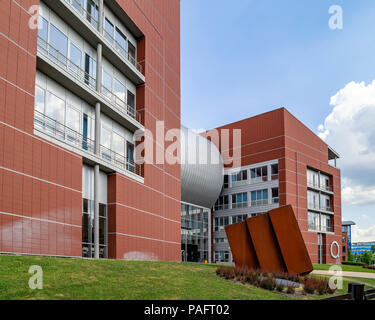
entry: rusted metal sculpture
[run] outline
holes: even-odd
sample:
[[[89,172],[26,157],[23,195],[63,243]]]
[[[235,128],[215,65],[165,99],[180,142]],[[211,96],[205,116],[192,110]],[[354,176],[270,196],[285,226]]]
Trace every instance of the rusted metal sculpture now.
[[[270,272],[285,272],[297,274],[306,274],[312,271],[313,267],[304,241],[293,211],[292,207],[289,205],[272,210],[265,214],[253,218],[249,218],[242,222],[226,226],[225,229],[236,267],[247,267],[251,269],[258,269]]]

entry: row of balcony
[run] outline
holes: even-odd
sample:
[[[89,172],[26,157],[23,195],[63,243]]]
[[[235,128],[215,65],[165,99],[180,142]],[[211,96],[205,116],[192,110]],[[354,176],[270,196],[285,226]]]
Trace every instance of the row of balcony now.
[[[307,183],[308,187],[315,188],[313,189],[318,189],[324,191],[333,192],[333,189],[331,185],[321,185],[320,183],[316,182],[315,182],[308,180]]]
[[[245,185],[250,184],[254,184],[261,183],[269,181],[268,177],[266,176],[260,176],[262,177],[257,177],[243,180],[237,181],[232,181],[231,184],[232,187],[236,187]],[[274,174],[270,176],[270,181],[278,180],[279,179],[279,175],[278,174]],[[224,183],[224,188],[229,188],[229,183]]]
[[[55,48],[50,44],[40,37],[38,37],[38,51],[45,55],[52,61],[66,71],[77,80],[83,84],[87,86],[92,90],[96,91],[96,79],[89,74],[79,66],[70,60],[63,54]],[[102,89],[100,94],[102,98],[109,102],[120,114],[124,114],[131,117],[135,120],[140,124],[142,124],[142,120],[141,113],[135,110],[135,106],[130,106],[127,102],[123,100],[109,89],[102,85]]]
[[[225,204],[219,205],[215,204],[214,208],[214,212],[215,211],[230,209],[246,208],[249,207],[248,202],[237,202],[239,203]],[[268,199],[254,200],[250,201],[250,206],[253,207],[264,206],[272,204],[277,204],[279,203],[279,199],[280,198],[276,197],[271,199],[270,203]]]
[[[38,131],[60,141],[91,154],[95,156],[95,141],[91,139],[45,115],[35,110],[34,113],[34,128]],[[109,149],[100,144],[99,157],[106,162],[122,170],[128,171],[142,177],[143,173],[142,166],[135,163],[133,159],[130,159]]]
[[[99,30],[99,19],[90,13],[83,7],[79,1],[75,0],[63,0],[63,2],[69,6],[83,18],[83,20],[88,22],[95,30],[99,32],[99,33],[111,46],[114,51],[120,54],[121,57],[130,62],[130,64],[134,66],[138,72],[143,73],[142,66],[141,64],[137,62],[135,55],[135,51],[131,53],[125,48],[109,33],[103,27],[103,30]]]

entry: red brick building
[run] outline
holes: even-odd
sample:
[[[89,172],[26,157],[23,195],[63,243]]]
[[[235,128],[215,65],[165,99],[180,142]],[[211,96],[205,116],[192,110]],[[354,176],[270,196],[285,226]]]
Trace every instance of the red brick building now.
[[[146,165],[141,168],[134,164],[134,131],[148,129],[155,135],[156,121],[163,120],[166,128],[180,128],[180,2],[176,0],[161,1],[89,0],[1,0],[0,5],[0,252],[74,257],[89,256],[130,259],[180,260],[180,165]],[[39,13],[39,29],[30,27],[29,22],[35,18],[35,11],[32,6],[40,4],[42,9]],[[154,150],[165,147],[154,142]],[[99,243],[99,251],[95,246],[95,237]],[[98,222],[98,235],[93,231]]]
[[[334,166],[335,160],[338,156],[329,146],[284,108],[276,110],[223,126],[218,129],[241,129],[241,153],[240,166],[226,168],[223,191],[214,208],[212,251],[216,261],[231,261],[230,249],[223,230],[223,226],[240,221],[248,217],[258,215],[278,206],[291,204],[293,208],[310,256],[313,263],[331,263],[340,262],[340,253],[342,240],[341,217],[340,170]],[[233,157],[233,143],[229,148],[229,157]],[[224,161],[228,160],[222,150]],[[232,135],[229,141],[233,142]]]

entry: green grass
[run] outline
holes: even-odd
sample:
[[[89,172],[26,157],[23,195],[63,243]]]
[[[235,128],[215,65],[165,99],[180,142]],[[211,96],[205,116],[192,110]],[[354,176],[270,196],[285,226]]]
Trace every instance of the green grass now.
[[[210,265],[163,262],[151,262],[108,260],[96,260],[4,255],[0,255],[0,299],[136,299],[236,299],[259,300],[291,299],[284,295],[277,293],[219,278],[215,273],[217,266]],[[43,290],[31,290],[28,286],[29,277],[28,270],[31,265],[40,265],[43,269]]]
[[[342,267],[342,271],[359,272],[371,273],[375,273],[375,270],[371,269],[367,269],[362,267],[362,266],[344,265],[339,265]],[[329,270],[329,268],[333,265],[329,264],[313,264],[314,270]]]

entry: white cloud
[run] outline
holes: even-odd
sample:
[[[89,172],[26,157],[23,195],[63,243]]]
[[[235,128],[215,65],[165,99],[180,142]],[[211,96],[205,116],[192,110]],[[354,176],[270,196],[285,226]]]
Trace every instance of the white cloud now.
[[[375,80],[367,85],[363,82],[358,83],[354,82],[349,83],[335,95],[331,97],[330,103],[333,107],[332,111],[326,118],[323,124],[319,125],[318,130],[319,136],[335,149],[340,155],[339,165],[344,176],[342,193],[343,201],[353,205],[361,205],[375,203]]]
[[[375,241],[375,225],[373,225],[366,229],[360,229],[357,225],[353,225],[355,226],[352,226],[352,242],[360,242],[358,241],[364,242],[371,241]]]

